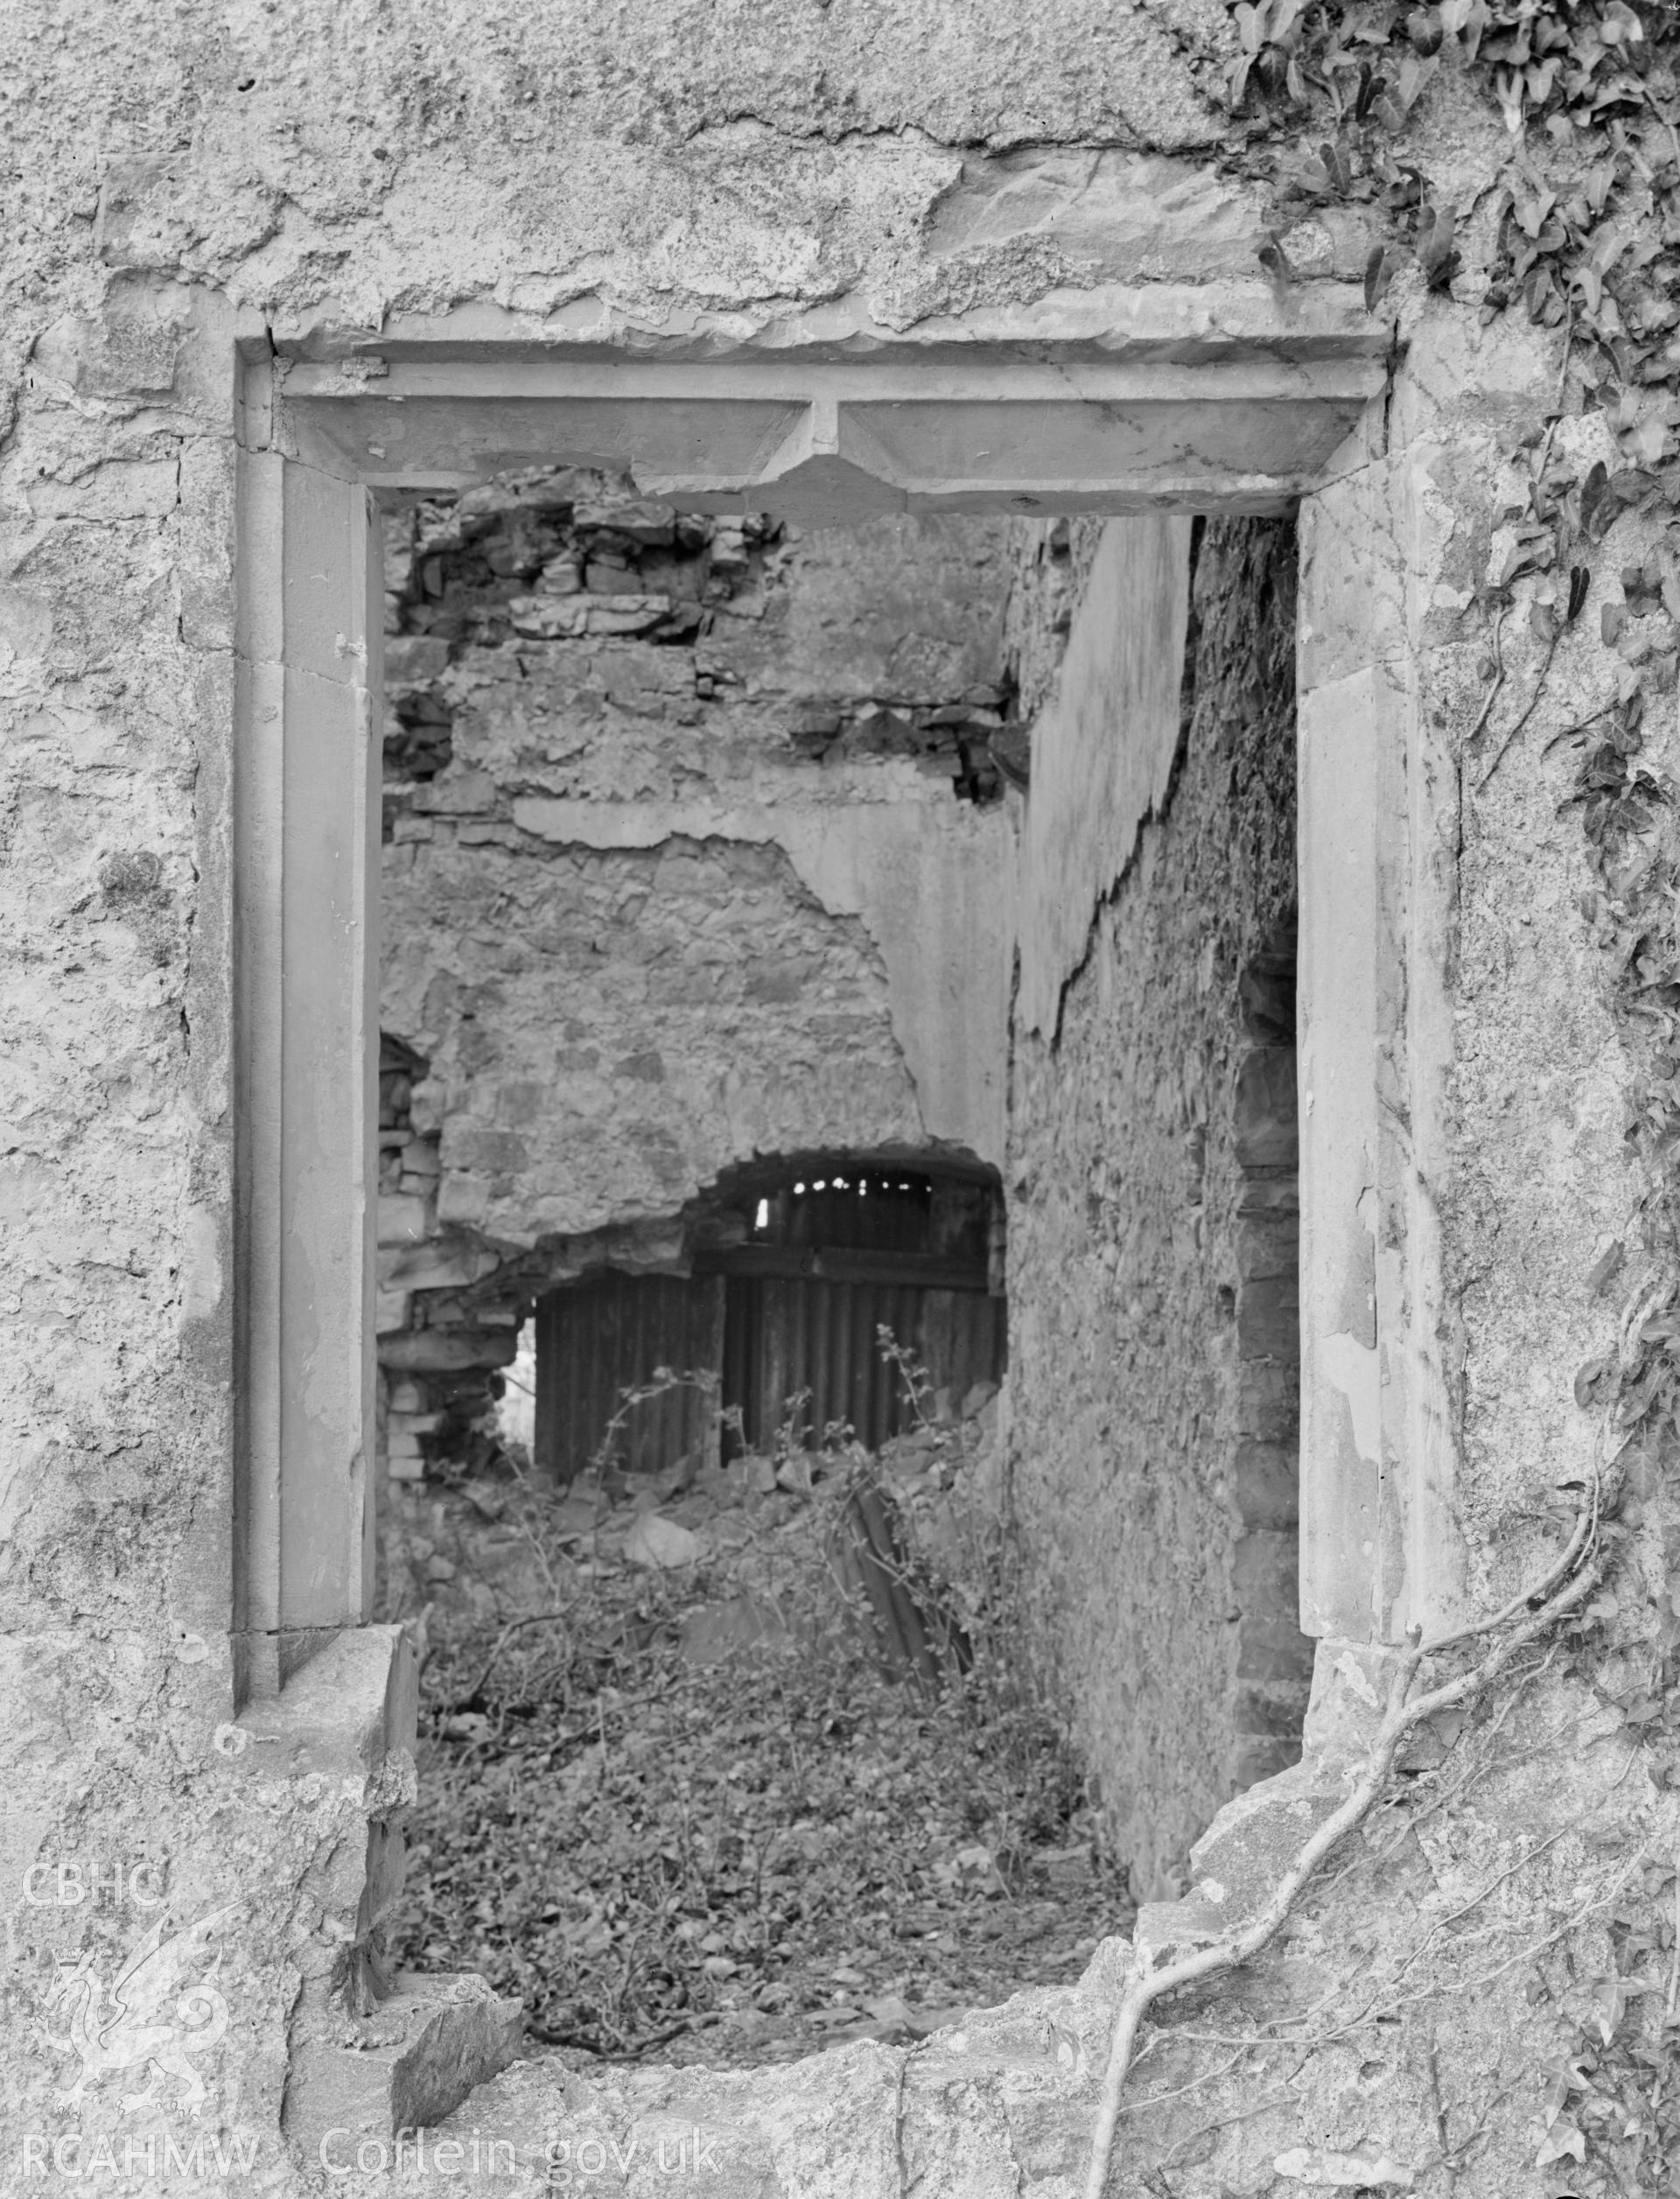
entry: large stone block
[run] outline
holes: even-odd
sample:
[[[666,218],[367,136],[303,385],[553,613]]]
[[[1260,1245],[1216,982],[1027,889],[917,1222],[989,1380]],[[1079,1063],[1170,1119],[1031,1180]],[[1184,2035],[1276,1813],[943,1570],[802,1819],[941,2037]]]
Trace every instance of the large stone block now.
[[[404,634],[385,637],[383,647],[383,670],[388,688],[428,682],[438,676],[449,663],[450,644],[444,638],[416,634]]]
[[[1241,1731],[1236,1739],[1231,1761],[1231,1782],[1240,1792],[1281,1774],[1301,1761],[1302,1743],[1298,1728],[1294,1733],[1265,1737]]]
[[[1288,1619],[1248,1620],[1241,1623],[1236,1668],[1239,1679],[1244,1683],[1304,1684],[1312,1668],[1314,1642]]]
[[[492,1273],[500,1262],[496,1253],[459,1239],[431,1240],[414,1249],[382,1251],[377,1264],[381,1287],[408,1292],[463,1288]]]
[[[1232,1551],[1232,1588],[1236,1602],[1245,1616],[1293,1616],[1297,1608],[1298,1541],[1294,1532],[1252,1529],[1236,1540]]]
[[[1294,1047],[1260,1047],[1249,1054],[1238,1071],[1234,1102],[1236,1159],[1245,1168],[1294,1166],[1298,1155],[1296,1052]]]
[[[1282,1443],[1270,1443],[1250,1439],[1237,1443],[1231,1480],[1233,1493],[1240,1517],[1250,1529],[1279,1531],[1294,1529],[1298,1519],[1299,1460],[1298,1446]]]
[[[1244,1212],[1242,1225],[1236,1233],[1236,1258],[1238,1277],[1243,1280],[1295,1277],[1298,1270],[1299,1245],[1298,1215],[1292,1210],[1263,1214]]]
[[[510,1364],[517,1355],[517,1332],[512,1326],[490,1329],[460,1327],[407,1331],[379,1338],[378,1355],[381,1366],[406,1372],[441,1373],[481,1368],[490,1369]]]
[[[1228,1801],[1190,1851],[1198,1888],[1212,1911],[1207,1921],[1214,1936],[1239,1924],[1264,1903],[1318,1826],[1344,1799],[1340,1782],[1310,1759]]]
[[[1244,1358],[1266,1357],[1288,1365],[1298,1362],[1300,1346],[1300,1294],[1296,1274],[1292,1272],[1250,1278],[1241,1283],[1237,1289],[1236,1318],[1239,1350]]]
[[[525,1139],[514,1131],[492,1128],[470,1122],[451,1121],[444,1128],[441,1149],[442,1160],[447,1168],[480,1174],[513,1173],[525,1169],[531,1157]]]
[[[430,1217],[425,1199],[387,1193],[379,1198],[377,1224],[379,1243],[382,1247],[420,1244],[427,1235]]]
[[[347,2139],[346,2157],[354,2159],[357,2139],[415,2131],[441,2123],[472,2091],[516,2059],[524,2031],[524,2012],[520,2001],[501,1999],[479,1977],[402,1973],[396,1991],[366,2018],[342,2017],[332,2027],[346,2036],[310,2038],[294,2045],[282,2116],[284,2132],[301,2160],[318,2167],[329,2132]]]
[[[438,1196],[437,1218],[440,1224],[472,1225],[482,1221],[488,1208],[493,1187],[486,1178],[460,1171],[448,1171],[441,1177]]]
[[[1303,1724],[1308,1699],[1312,1659],[1312,1643],[1304,1643],[1306,1653],[1298,1675],[1289,1684],[1250,1684],[1241,1685],[1236,1691],[1235,1712],[1237,1733],[1250,1740],[1282,1740],[1290,1743],[1296,1755],[1299,1754]]]
[[[416,810],[444,816],[476,816],[495,809],[500,794],[494,780],[486,772],[453,769],[429,784],[416,788],[410,798]]]
[[[1242,1364],[1236,1405],[1236,1433],[1242,1439],[1288,1445],[1298,1458],[1300,1375],[1296,1355],[1278,1358],[1245,1359]]]
[[[547,2055],[515,2062],[426,2139],[429,2152],[456,2139],[496,2146],[502,2172],[529,2179],[534,2191],[548,2174],[588,2189],[599,2161],[603,2192],[640,2193],[689,2178],[720,2199],[1013,2199],[1025,2191],[1060,2199],[1074,2191],[1088,2155],[1097,2076],[1107,2047],[1115,1991],[1129,1968],[1130,1949],[1109,1942],[1078,1986],[1028,1992],[998,2007],[969,2013],[913,2049],[858,2042],[791,2064],[749,2069],[598,2069],[585,2082]],[[431,2187],[410,2143],[394,2181],[380,2188],[401,2199],[417,2199]]]

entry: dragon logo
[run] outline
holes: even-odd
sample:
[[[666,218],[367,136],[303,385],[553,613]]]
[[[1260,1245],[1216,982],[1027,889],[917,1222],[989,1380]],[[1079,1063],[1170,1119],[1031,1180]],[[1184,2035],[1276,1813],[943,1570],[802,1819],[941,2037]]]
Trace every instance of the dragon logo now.
[[[46,2035],[50,2045],[79,2056],[82,2066],[75,2083],[58,2096],[61,2107],[80,2101],[88,2087],[116,2071],[152,2069],[145,2089],[122,2098],[124,2114],[154,2104],[168,2079],[178,2080],[186,2088],[172,2104],[194,2119],[209,2090],[190,2057],[213,2047],[225,2034],[229,2018],[227,2002],[213,1983],[221,1962],[221,1948],[211,1945],[237,1911],[229,1905],[164,1939],[164,1917],[161,1917],[130,1953],[108,1990],[94,1969],[91,1951],[74,1965],[62,1963],[46,2005],[67,2010],[68,2036]]]

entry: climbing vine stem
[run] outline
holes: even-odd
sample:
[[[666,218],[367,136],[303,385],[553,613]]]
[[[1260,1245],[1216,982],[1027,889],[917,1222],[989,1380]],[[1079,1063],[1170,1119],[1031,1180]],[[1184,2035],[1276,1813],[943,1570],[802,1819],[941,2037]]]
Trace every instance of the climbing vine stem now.
[[[1126,1982],[1116,2013],[1092,2145],[1085,2199],[1103,2199],[1127,2075],[1135,2057],[1138,2029],[1149,2008],[1163,1996],[1252,1961],[1275,1936],[1330,1852],[1362,1823],[1390,1783],[1397,1754],[1408,1736],[1428,1719],[1476,1700],[1507,1671],[1522,1650],[1579,1612],[1603,1576],[1599,1479],[1595,1473],[1564,1551],[1540,1579],[1489,1619],[1429,1642],[1418,1632],[1396,1660],[1384,1718],[1364,1758],[1355,1766],[1347,1797],[1313,1831],[1248,1922],[1160,1970],[1141,1965]],[[1417,1695],[1411,1692],[1427,1660],[1490,1635],[1497,1638],[1480,1662]]]

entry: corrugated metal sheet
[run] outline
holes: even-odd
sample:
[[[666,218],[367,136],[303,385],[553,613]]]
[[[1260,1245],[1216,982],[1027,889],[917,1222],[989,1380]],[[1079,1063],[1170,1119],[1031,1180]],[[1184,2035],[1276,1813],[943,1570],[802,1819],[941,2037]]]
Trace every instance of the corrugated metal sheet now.
[[[768,1447],[797,1393],[811,1392],[799,1416],[808,1438],[819,1440],[831,1424],[843,1424],[872,1449],[914,1419],[898,1374],[880,1355],[878,1331],[883,1326],[926,1367],[935,1386],[948,1388],[955,1404],[976,1381],[999,1379],[1004,1360],[1005,1302],[980,1292],[785,1278],[729,1278],[724,1390],[725,1404],[740,1407],[748,1446]]]
[[[820,1439],[831,1423],[848,1424],[859,1439],[873,1448],[900,1426],[904,1407],[896,1380],[874,1348],[876,1327],[886,1322],[902,1341],[911,1341],[918,1325],[920,1290],[873,1285],[753,1278],[729,1278],[724,1403],[740,1406],[748,1446],[769,1446],[798,1391],[812,1393],[798,1416],[809,1439]]]
[[[721,1399],[685,1387],[631,1408],[613,1452],[633,1471],[658,1471],[685,1453],[714,1448],[717,1404],[739,1409],[747,1446],[769,1450],[791,1411],[805,1441],[821,1442],[830,1429],[848,1431],[873,1450],[915,1418],[898,1371],[881,1358],[878,1332],[886,1327],[956,1406],[976,1382],[1001,1378],[1005,1354],[1005,1302],[985,1289],[996,1193],[968,1180],[936,1180],[918,1171],[849,1165],[844,1173],[798,1177],[752,1200],[746,1240],[702,1249],[707,1271],[690,1279],[604,1273],[549,1294],[538,1306],[536,1453],[540,1468],[568,1480],[595,1457],[626,1388],[648,1383],[659,1365],[721,1376]]]
[[[658,1367],[717,1376],[724,1362],[724,1278],[635,1276],[609,1271],[547,1294],[536,1307],[536,1462],[540,1472],[569,1481],[594,1458],[620,1407],[623,1390],[650,1382]],[[715,1447],[717,1394],[686,1384],[628,1408],[612,1453],[632,1472],[657,1472],[685,1453]]]
[[[936,1389],[948,1389],[952,1406],[959,1409],[966,1394],[977,1382],[1001,1382],[1006,1361],[1006,1303],[1004,1298],[975,1292],[929,1289],[922,1291],[919,1355]]]

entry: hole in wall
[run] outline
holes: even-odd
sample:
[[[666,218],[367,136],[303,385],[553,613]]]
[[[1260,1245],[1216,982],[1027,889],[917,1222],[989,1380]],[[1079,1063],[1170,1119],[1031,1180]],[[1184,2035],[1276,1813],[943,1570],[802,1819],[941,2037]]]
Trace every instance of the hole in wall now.
[[[958,799],[986,804],[1026,777],[1026,745],[1012,669],[986,652],[953,650],[950,635],[917,627],[918,605],[906,603],[886,648],[871,650],[872,634],[853,634],[862,651],[826,648],[780,686],[727,646],[732,624],[773,619],[800,573],[812,530],[755,514],[730,519],[677,511],[606,475],[576,469],[536,472],[445,501],[423,501],[386,517],[386,772],[393,787],[426,785],[450,765],[461,683],[447,676],[478,651],[556,642],[637,644],[681,653],[654,683],[665,710],[695,703],[694,723],[742,699],[743,688],[770,689],[775,732],[788,754],[833,771],[858,760],[900,760],[946,783]],[[876,628],[894,623],[891,591],[864,592],[863,609]],[[396,794],[388,806],[387,830],[404,804]]]
[[[778,1442],[821,1450],[854,1440],[875,1452],[917,1418],[917,1404],[879,1344],[884,1330],[913,1356],[927,1383],[927,1408],[935,1422],[952,1422],[977,1391],[998,1390],[1005,1367],[1002,1194],[994,1170],[950,1173],[850,1153],[755,1162],[733,1170],[691,1206],[684,1221],[690,1271],[682,1277],[603,1272],[556,1288],[538,1301],[536,1466],[549,1478],[567,1482],[594,1467],[656,1474],[680,1457],[699,1465],[772,1453]],[[624,1415],[605,1454],[601,1439],[626,1392],[651,1393]],[[662,1367],[699,1377],[660,1389]]]
[[[816,1607],[720,1573],[691,1612],[676,1595],[719,1558],[719,1514],[778,1532],[821,1495],[830,1430],[850,1428],[892,1459],[906,1516],[932,1517],[967,1474],[998,1470],[1003,1210],[995,1175],[908,1136],[914,1091],[884,1007],[881,936],[832,906],[760,823],[766,773],[779,798],[830,806],[915,798],[928,834],[1006,813],[1032,775],[1016,667],[958,620],[929,634],[911,557],[883,580],[798,528],[697,522],[577,473],[534,476],[396,515],[388,623],[387,1023],[393,1102],[379,1317],[386,1458],[404,1503],[410,1607],[428,1601],[452,1691],[434,1699],[430,1745],[498,1855],[536,1792],[557,1791],[580,1823],[639,1738],[622,1709],[656,1670],[662,1695],[753,1670],[738,1757],[766,1794],[794,1769],[760,1753],[806,1715],[758,1689],[777,1657],[830,1640]],[[962,1973],[961,1996],[983,1999],[1074,1967],[1094,1932],[1052,1932],[1045,1911],[1101,1929],[1124,1912],[1082,1768],[1016,1698],[1037,1770],[1001,1815],[988,1815],[934,1734],[921,1753],[951,1775],[949,1839],[902,1862],[920,1892],[889,1899],[864,1841],[856,1873],[870,1901],[824,1919],[783,1899],[749,1924],[743,1890],[749,1852],[724,1824],[728,1778],[703,1804],[713,1845],[697,1855],[626,1789],[632,1848],[605,1837],[564,1885],[528,1875],[507,1895],[467,1892],[458,1824],[416,1860],[424,1905],[410,1951],[434,1967],[476,1965],[538,1999],[555,2038],[612,2051],[675,2014],[681,2037],[723,2027],[707,2053],[762,2059],[830,2037],[894,2034],[936,1984],[987,1945],[1015,1966]],[[1244,1238],[1256,1260],[1228,1290],[1243,1383],[1275,1403],[1290,1380],[1282,1273],[1260,1272],[1287,1199],[1278,1103],[1293,943],[1278,937],[1246,969],[1236,1109]],[[1243,1534],[1236,1784],[1288,1760],[1294,1677],[1279,1603],[1292,1523],[1264,1461],[1237,1475]],[[905,1286],[988,1301],[989,1341],[947,1378],[918,1312],[858,1306],[894,1282],[798,1266],[807,1253],[938,1254],[928,1229],[944,1184],[984,1215],[986,1276]],[[936,1604],[893,1615],[890,1585],[870,1625],[900,1627],[898,1698],[830,1706],[804,1741],[853,1775],[850,1751],[898,1728],[965,1625]],[[819,1089],[856,1141],[791,1146],[748,1118],[763,1094]],[[634,1955],[638,1920],[696,1888],[706,1897],[656,1948],[662,1971],[633,1972],[629,2029],[599,1989]],[[683,1081],[705,1048],[732,1109],[729,1142],[700,1167],[692,1141],[709,1101]],[[1063,604],[1047,623],[1065,641],[1082,566],[1076,535],[1048,528],[1039,550]],[[983,1930],[1001,1887],[1026,1903],[1048,1936],[1035,1951]],[[829,606],[798,629],[808,660],[794,677],[784,638],[813,568]],[[863,1546],[888,1582],[904,1567],[904,1537],[890,1516]],[[918,1404],[906,1369],[859,1341],[884,1327],[927,1380]],[[522,1363],[535,1375],[528,1457],[514,1431]],[[969,606],[996,624],[1002,595],[982,560]],[[917,1247],[838,1241],[861,1236],[914,1218]],[[682,1516],[702,1476],[744,1501]],[[875,1750],[862,1782],[900,1780],[907,1754]],[[895,1922],[922,1915],[914,1990]],[[819,1950],[827,1970],[769,1960],[768,1948]],[[1275,1414],[1254,1443],[1280,1455],[1290,1439]],[[810,1871],[796,1839],[774,1875]],[[541,972],[555,981],[535,1019],[528,998]],[[557,1613],[588,1602],[588,1639]],[[953,566],[961,534],[948,527],[934,545]],[[647,1391],[612,1429],[625,1390]],[[531,881],[564,875],[552,903]]]
[[[384,1450],[396,1496],[385,1532],[386,1607],[430,1606],[432,1712],[425,1780],[473,1814],[469,1841],[447,1801],[416,1829],[410,1955],[430,1967],[475,1965],[528,1995],[553,2036],[607,2050],[676,2010],[718,2058],[766,2059],[852,2034],[899,2035],[939,2007],[1075,1971],[1115,1909],[1078,1765],[1025,1690],[959,1713],[955,1685],[1005,1688],[984,1655],[990,1611],[954,1602],[948,1576],[999,1587],[1005,1233],[998,1171],[920,1125],[929,1072],[907,1068],[894,1030],[885,925],[831,904],[821,870],[742,831],[743,790],[820,811],[912,804],[927,838],[1002,815],[1029,781],[1029,739],[1000,628],[1009,582],[1000,522],[892,522],[848,533],[682,515],[576,470],[523,477],[392,515],[388,557],[384,1197],[378,1324]],[[551,1880],[467,1889],[487,1849],[506,1857],[514,1821],[647,1742],[618,1705],[652,1669],[679,1709],[716,1674],[751,1704],[734,1759],[757,1803],[757,1856],[733,1838],[727,1809],[694,1796],[682,1835],[644,1782],[640,1838],[573,1843]],[[1013,1768],[980,1771],[973,1735],[1009,1730]],[[767,1574],[733,1571],[740,1532],[775,1557]],[[668,1915],[636,1970],[636,1917]],[[879,1463],[860,1492],[845,1481],[866,1446]],[[962,921],[929,950],[961,963]],[[848,1135],[777,1141],[780,1122]],[[600,1999],[632,1961],[625,2006]],[[580,1690],[600,1730],[575,1733]],[[718,1146],[714,1092],[735,1111]],[[957,1501],[987,1476],[986,1510]]]

